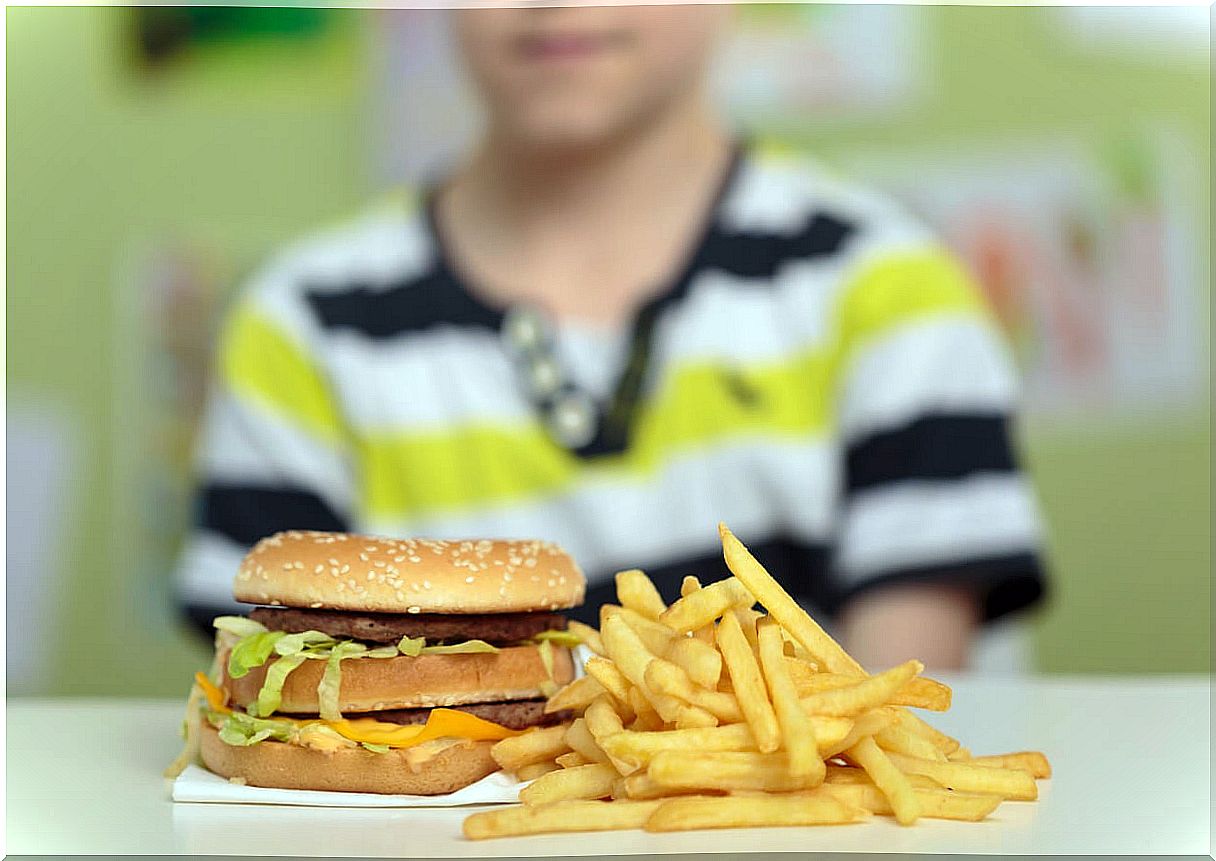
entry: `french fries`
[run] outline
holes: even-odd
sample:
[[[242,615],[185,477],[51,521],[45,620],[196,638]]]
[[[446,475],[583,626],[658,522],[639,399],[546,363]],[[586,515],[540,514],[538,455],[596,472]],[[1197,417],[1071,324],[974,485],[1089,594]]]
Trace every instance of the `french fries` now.
[[[736,606],[750,606],[755,600],[743,584],[735,578],[728,578],[697,590],[676,601],[660,615],[659,621],[678,633],[684,634],[710,625],[726,611]]]
[[[617,573],[614,578],[620,605],[637,612],[648,619],[657,621],[659,615],[667,609],[659,593],[651,580],[642,570],[633,569]]]
[[[859,808],[851,807],[831,795],[752,796],[717,798],[694,797],[673,799],[661,803],[643,825],[647,831],[675,831],[708,828],[764,827],[781,826],[843,824],[860,820],[864,815]]]
[[[719,623],[717,631],[718,645],[722,652],[740,708],[755,737],[758,749],[762,752],[776,751],[780,745],[780,734],[775,714],[769,701],[764,683],[755,656],[735,613],[725,613]]]
[[[605,692],[604,686],[592,676],[587,675],[576,679],[558,690],[547,702],[544,710],[546,714],[567,710],[583,711],[594,699]]]
[[[541,729],[533,729],[500,741],[491,748],[491,756],[503,770],[514,772],[523,766],[552,760],[570,749],[564,739],[566,729],[565,724]]]
[[[979,757],[910,710],[946,711],[952,703],[950,687],[923,676],[921,663],[913,660],[870,676],[776,582],[728,529],[720,524],[724,556],[733,576],[704,586],[696,577],[684,577],[678,600],[666,607],[652,581],[640,570],[621,571],[616,577],[619,603],[602,606],[600,630],[572,622],[570,628],[594,653],[585,663],[586,674],[552,694],[545,711],[573,714],[569,722],[504,738],[490,749],[496,763],[528,783],[520,792],[521,806],[472,814],[464,823],[468,839],[543,833],[642,828],[651,831],[850,823],[873,815],[892,816],[904,826],[926,817],[979,822],[1006,800],[1034,800],[1039,792],[1035,781],[1052,775],[1046,756],[1033,750]]]
[[[473,840],[500,837],[547,833],[593,831],[642,828],[662,801],[564,801],[540,807],[530,806],[504,807],[472,814],[464,820],[463,829],[465,837]]]
[[[757,632],[760,661],[782,736],[782,745],[788,753],[790,773],[796,777],[809,778],[812,786],[823,781],[825,766],[819,755],[813,726],[809,715],[802,707],[798,699],[797,692],[784,661],[784,646],[778,625],[769,618],[759,620]]]
[[[532,783],[520,790],[520,801],[527,806],[537,806],[565,800],[605,798],[611,794],[612,785],[619,775],[609,764],[594,763],[551,771],[541,776]]]

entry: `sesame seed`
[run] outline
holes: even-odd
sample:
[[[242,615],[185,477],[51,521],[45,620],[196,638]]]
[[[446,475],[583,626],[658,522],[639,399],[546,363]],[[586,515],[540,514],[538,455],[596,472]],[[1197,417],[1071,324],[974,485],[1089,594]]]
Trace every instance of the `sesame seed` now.
[[[373,571],[368,571],[367,574],[366,578],[369,582],[375,578],[375,572]]]
[[[423,583],[423,588],[428,590],[432,588],[432,583],[428,580],[424,580]]]
[[[472,584],[475,580],[474,576],[469,576],[465,578],[465,582],[468,584]]]
[[[322,602],[312,602],[309,606],[312,608],[320,608],[322,605],[323,607]]]
[[[314,572],[315,574],[319,574],[323,573],[325,565],[319,564],[315,567]]]
[[[411,606],[407,608],[407,612],[413,614],[417,614],[421,612],[421,607],[417,606]]]

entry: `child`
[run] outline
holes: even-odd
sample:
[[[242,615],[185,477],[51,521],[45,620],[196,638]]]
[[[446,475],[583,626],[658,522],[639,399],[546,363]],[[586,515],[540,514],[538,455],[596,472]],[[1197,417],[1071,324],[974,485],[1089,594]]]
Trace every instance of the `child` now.
[[[464,163],[404,205],[374,210],[354,223],[286,251],[255,278],[231,315],[221,342],[217,381],[202,439],[199,520],[179,573],[182,599],[200,625],[230,606],[230,583],[242,554],[260,537],[287,528],[352,530],[386,535],[536,537],[558,541],[582,563],[590,583],[585,619],[613,597],[612,572],[642,566],[671,601],[687,573],[709,581],[725,575],[715,524],[724,519],[784,585],[835,626],[859,661],[881,667],[915,654],[936,667],[960,667],[978,624],[1034,604],[1042,591],[1036,506],[1006,434],[1014,396],[1014,375],[980,298],[960,267],[923,229],[880,198],[842,184],[807,164],[774,159],[732,134],[706,98],[706,69],[730,11],[717,5],[672,7],[524,8],[455,12],[456,41],[485,104],[485,134]]]

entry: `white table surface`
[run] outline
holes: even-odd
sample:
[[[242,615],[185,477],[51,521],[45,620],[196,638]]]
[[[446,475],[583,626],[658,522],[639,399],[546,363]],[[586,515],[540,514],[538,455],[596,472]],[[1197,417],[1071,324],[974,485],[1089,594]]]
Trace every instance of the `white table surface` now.
[[[955,702],[949,714],[924,716],[980,753],[1040,748],[1050,756],[1056,776],[1041,783],[1038,803],[1005,802],[985,823],[960,823],[929,819],[907,829],[882,816],[852,826],[705,831],[658,835],[638,831],[557,835],[472,842],[461,838],[460,822],[470,809],[357,810],[214,804],[173,804],[160,771],[177,754],[181,703],[143,700],[9,700],[7,715],[7,850],[11,853],[165,854],[432,857],[787,851],[974,853],[1210,853],[1210,681],[1205,677],[1140,679],[1047,677],[1028,680],[954,679]]]

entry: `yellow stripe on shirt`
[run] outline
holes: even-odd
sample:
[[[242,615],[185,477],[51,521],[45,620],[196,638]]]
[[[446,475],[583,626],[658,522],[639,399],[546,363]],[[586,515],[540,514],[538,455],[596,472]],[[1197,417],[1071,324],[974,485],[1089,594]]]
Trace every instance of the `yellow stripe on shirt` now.
[[[253,400],[277,413],[318,439],[332,443],[343,437],[343,423],[337,410],[329,383],[303,348],[282,329],[247,303],[234,312],[223,335],[220,350],[220,370],[223,381],[235,395]]]

